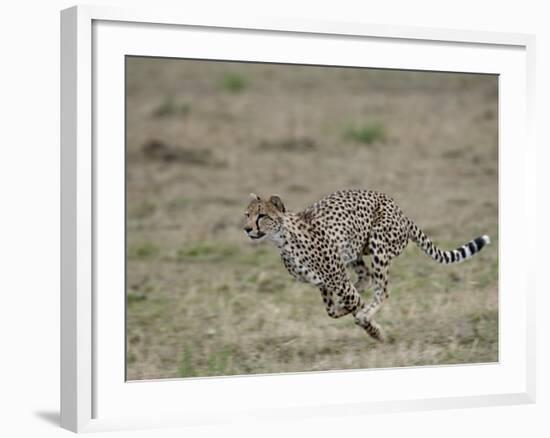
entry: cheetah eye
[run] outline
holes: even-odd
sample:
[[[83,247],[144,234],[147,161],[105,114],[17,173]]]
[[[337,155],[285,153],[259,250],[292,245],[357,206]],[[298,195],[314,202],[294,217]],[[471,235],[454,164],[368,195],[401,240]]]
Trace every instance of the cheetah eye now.
[[[258,218],[258,220],[264,217],[266,217],[266,214],[258,214],[257,220]]]

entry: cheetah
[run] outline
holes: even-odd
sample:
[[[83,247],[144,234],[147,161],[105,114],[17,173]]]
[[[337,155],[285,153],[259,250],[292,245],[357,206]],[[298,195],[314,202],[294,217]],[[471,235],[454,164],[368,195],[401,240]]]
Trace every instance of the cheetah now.
[[[264,199],[254,193],[246,209],[244,230],[249,239],[256,241],[269,240],[279,248],[282,261],[288,272],[297,280],[312,284],[319,289],[328,315],[333,318],[339,318],[349,314],[353,315],[356,324],[362,328],[374,339],[382,341],[386,338],[381,327],[373,318],[389,295],[388,288],[388,274],[391,261],[402,253],[411,239],[433,260],[442,264],[458,263],[470,258],[491,241],[486,235],[474,239],[454,250],[444,251],[438,248],[413,221],[405,216],[392,198],[381,192],[362,190],[341,190],[328,195],[304,210],[296,213],[287,211],[280,197],[276,195]],[[369,303],[359,294],[372,284],[374,290],[372,299]],[[352,283],[347,267],[356,273],[357,281]],[[370,256],[370,265],[365,264],[363,256]]]

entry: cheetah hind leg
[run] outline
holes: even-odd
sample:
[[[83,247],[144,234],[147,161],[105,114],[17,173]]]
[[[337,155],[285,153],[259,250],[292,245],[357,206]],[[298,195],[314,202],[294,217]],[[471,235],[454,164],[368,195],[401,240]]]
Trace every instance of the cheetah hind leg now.
[[[355,323],[364,329],[367,333],[370,336],[374,339],[380,342],[385,342],[387,339],[385,332],[379,324],[372,320],[363,320],[356,317]]]
[[[357,280],[354,284],[355,289],[359,292],[363,292],[371,286],[372,282],[372,277],[370,272],[363,259],[361,255],[356,260],[351,263],[351,266],[357,276]]]

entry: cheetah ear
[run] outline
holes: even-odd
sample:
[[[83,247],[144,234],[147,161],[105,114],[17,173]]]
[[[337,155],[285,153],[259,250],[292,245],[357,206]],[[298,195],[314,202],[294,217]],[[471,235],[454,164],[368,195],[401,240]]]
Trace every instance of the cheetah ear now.
[[[250,196],[254,199],[258,201],[260,201],[260,197],[256,194],[254,193],[250,193]]]
[[[279,196],[275,195],[272,195],[269,200],[280,212],[285,213],[286,210],[284,205],[282,201]]]

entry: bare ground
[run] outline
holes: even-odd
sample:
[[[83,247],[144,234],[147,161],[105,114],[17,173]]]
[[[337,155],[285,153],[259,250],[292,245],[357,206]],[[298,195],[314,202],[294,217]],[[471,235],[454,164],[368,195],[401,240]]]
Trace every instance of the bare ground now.
[[[199,376],[487,362],[498,361],[498,179],[497,80],[495,76],[152,59],[127,58],[127,376],[129,380]],[[347,317],[336,321],[327,317],[319,293],[311,286],[294,282],[284,269],[274,247],[249,244],[240,227],[249,192],[280,195],[289,209],[300,210],[326,194],[345,188],[376,189],[390,194],[407,214],[442,247],[454,248],[479,235],[490,234],[493,244],[467,263],[445,268],[433,262],[412,244],[391,266],[390,298],[376,318],[395,340],[381,345],[372,340]]]

